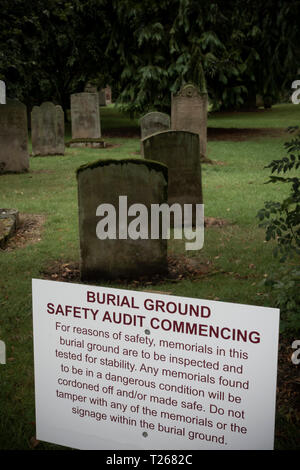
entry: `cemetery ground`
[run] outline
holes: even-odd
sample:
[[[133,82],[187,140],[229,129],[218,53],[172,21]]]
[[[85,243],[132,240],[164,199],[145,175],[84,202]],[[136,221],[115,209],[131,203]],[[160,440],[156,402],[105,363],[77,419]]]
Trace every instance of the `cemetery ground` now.
[[[6,365],[0,365],[0,400],[1,404],[0,425],[0,449],[60,449],[57,445],[35,441],[35,425],[31,283],[32,278],[47,279],[79,283],[79,248],[76,169],[81,165],[102,158],[118,158],[139,157],[140,147],[138,121],[129,119],[112,106],[101,108],[101,123],[103,138],[108,144],[106,149],[92,149],[66,148],[64,156],[30,157],[30,172],[23,174],[1,175],[0,180],[1,207],[19,209],[21,222],[18,232],[0,252],[0,339],[6,343]],[[291,136],[284,131],[288,126],[298,125],[300,121],[300,107],[293,105],[277,105],[271,109],[248,113],[217,113],[208,118],[208,156],[214,163],[202,165],[203,194],[206,222],[204,246],[201,251],[185,251],[183,240],[169,240],[168,245],[169,275],[127,281],[99,281],[99,285],[138,290],[160,291],[169,294],[238,303],[274,307],[274,292],[263,283],[269,276],[279,272],[280,263],[273,255],[274,242],[265,242],[265,230],[260,227],[256,215],[267,200],[281,200],[288,192],[288,188],[266,183],[270,170],[264,167],[274,159],[282,157],[285,151],[283,145]],[[291,362],[291,344],[297,338],[294,333],[285,332],[280,334],[278,371],[275,448],[284,450],[299,449],[300,412],[298,394],[300,382],[299,367]],[[70,140],[70,131],[66,130],[66,141]]]

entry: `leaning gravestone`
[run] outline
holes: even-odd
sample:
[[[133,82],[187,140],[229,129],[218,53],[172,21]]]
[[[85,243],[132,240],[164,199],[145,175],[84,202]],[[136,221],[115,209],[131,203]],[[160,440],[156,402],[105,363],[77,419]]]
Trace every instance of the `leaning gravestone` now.
[[[142,139],[143,151],[145,159],[155,160],[165,164],[168,168],[168,204],[178,203],[183,207],[184,204],[203,204],[202,189],[201,166],[199,155],[199,137],[197,133],[185,131],[175,131],[171,130],[157,133]]]
[[[4,81],[0,80],[0,104],[6,104],[6,86]]]
[[[71,116],[72,138],[71,142],[69,144],[70,147],[85,147],[100,148],[105,146],[103,141],[101,138],[100,115],[99,106],[99,100],[98,93],[83,92],[71,95]]]
[[[40,106],[34,106],[31,113],[31,125],[32,147],[32,153],[34,156],[39,155],[64,155],[65,148],[64,137],[64,113],[61,106],[49,102],[45,102]]]
[[[80,271],[82,280],[116,279],[123,278],[135,279],[140,276],[164,273],[167,269],[167,240],[161,238],[157,239],[145,238],[134,238],[130,222],[134,223],[133,217],[129,215],[127,220],[127,210],[134,204],[142,204],[147,210],[147,223],[140,227],[141,230],[148,228],[151,234],[149,216],[151,204],[161,204],[167,202],[167,167],[157,162],[147,161],[143,159],[107,160],[102,159],[93,163],[81,166],[77,171],[79,215],[79,227],[81,260]]]
[[[9,104],[4,104],[0,106],[0,173],[19,173],[28,171],[29,167],[28,138],[27,119],[27,112],[26,107],[22,102],[11,100]]]
[[[191,84],[186,84],[180,90],[177,95],[172,95],[171,104],[171,128],[174,130],[184,130],[194,132],[199,134],[200,142],[200,156],[202,161],[206,161],[207,145],[207,113],[208,97],[206,92],[200,92],[198,88]]]

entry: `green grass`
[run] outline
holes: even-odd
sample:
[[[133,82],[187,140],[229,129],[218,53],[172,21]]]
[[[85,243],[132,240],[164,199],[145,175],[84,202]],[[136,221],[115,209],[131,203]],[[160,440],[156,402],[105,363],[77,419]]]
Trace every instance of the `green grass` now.
[[[1,409],[0,422],[0,449],[31,449],[30,439],[35,435],[35,424],[31,297],[31,278],[41,278],[43,273],[54,262],[79,262],[79,249],[76,170],[79,166],[93,162],[100,158],[130,158],[139,157],[140,144],[138,139],[119,138],[106,139],[112,146],[106,149],[66,149],[65,156],[30,158],[30,172],[22,175],[1,175],[0,180],[0,207],[16,208],[22,213],[44,215],[45,219],[41,239],[35,243],[10,251],[0,251],[0,337],[7,345],[7,364],[0,366],[1,383],[0,396]],[[265,185],[269,172],[264,167],[273,159],[282,157],[285,138],[281,136],[277,138],[257,139],[241,142],[220,141],[208,142],[208,156],[223,165],[203,165],[203,185],[205,216],[225,219],[227,223],[223,228],[210,227],[206,230],[204,247],[201,252],[185,252],[183,241],[169,241],[169,252],[198,258],[200,262],[209,263],[210,273],[199,280],[185,280],[175,283],[166,282],[155,287],[149,287],[179,295],[255,305],[273,306],[272,294],[262,284],[264,277],[278,269],[278,264],[272,255],[272,244],[264,242],[264,231],[258,227],[257,213],[266,200],[277,200],[287,195],[287,188],[280,187],[280,195],[276,185]],[[209,117],[209,127],[284,127],[300,123],[300,105],[277,105],[270,111],[254,113],[223,113]],[[138,127],[137,120],[132,121],[112,107],[101,108],[102,129]],[[295,444],[277,439],[275,447],[287,449]],[[38,449],[54,449],[59,447],[40,442]],[[279,427],[284,418],[280,414]]]
[[[234,112],[229,112],[211,113],[209,117],[208,124],[209,127],[231,128],[285,128],[289,126],[294,126],[299,125],[299,106],[291,104],[278,104],[269,109],[260,108],[255,112],[244,112],[240,111]]]

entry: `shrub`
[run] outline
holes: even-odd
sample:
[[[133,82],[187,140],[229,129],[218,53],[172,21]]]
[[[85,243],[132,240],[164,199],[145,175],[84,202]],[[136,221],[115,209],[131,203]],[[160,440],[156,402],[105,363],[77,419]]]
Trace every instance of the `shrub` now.
[[[281,331],[300,329],[299,313],[300,297],[299,291],[300,271],[299,263],[300,245],[300,180],[296,173],[300,165],[300,132],[298,127],[288,128],[289,132],[295,132],[295,137],[290,142],[286,142],[284,146],[287,151],[287,155],[281,159],[272,161],[266,168],[271,168],[271,175],[266,183],[281,183],[290,185],[290,191],[288,196],[282,202],[270,201],[266,201],[264,207],[258,212],[257,216],[261,222],[260,226],[265,228],[266,232],[266,242],[272,239],[276,240],[276,245],[274,249],[274,257],[280,256],[279,262],[285,263],[289,260],[291,261],[290,265],[280,269],[278,273],[281,278],[277,279],[273,276],[269,277],[265,282],[268,286],[272,287],[275,297],[275,306],[281,309]],[[288,172],[292,174],[291,176],[285,176]]]

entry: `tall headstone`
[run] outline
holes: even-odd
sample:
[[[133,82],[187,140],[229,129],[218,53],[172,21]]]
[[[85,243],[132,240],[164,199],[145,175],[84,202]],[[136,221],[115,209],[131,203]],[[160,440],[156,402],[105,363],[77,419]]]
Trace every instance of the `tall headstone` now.
[[[170,129],[170,116],[164,113],[160,112],[149,112],[140,119],[141,135],[141,139],[142,139],[154,133]]]
[[[6,104],[6,86],[4,81],[0,80],[0,104]]]
[[[144,155],[145,159],[155,160],[165,164],[168,168],[168,204],[178,203],[183,207],[184,204],[203,204],[202,188],[201,165],[199,157],[199,137],[197,133],[185,131],[175,131],[171,130],[157,133],[147,137],[142,140]]]
[[[98,93],[92,93],[84,92],[71,95],[71,110],[72,132],[72,139],[78,139],[101,138],[100,118],[99,105]]]
[[[85,147],[100,148],[105,147],[105,143],[101,138],[100,111],[99,106],[99,97],[98,93],[83,92],[71,95],[71,117],[72,139],[68,144],[71,147]]]
[[[200,92],[198,88],[191,84],[185,84],[176,95],[172,95],[171,104],[171,128],[174,130],[184,130],[194,132],[199,134],[200,142],[200,152],[201,160],[205,160],[207,153],[207,116],[208,96],[206,92]]]
[[[27,113],[26,106],[22,103],[18,101],[10,101],[10,104],[4,104],[0,106],[0,173],[19,173],[28,171],[29,167],[28,138],[27,119]]]
[[[45,102],[40,106],[34,106],[31,113],[31,126],[32,148],[32,153],[34,156],[39,155],[63,155],[65,150],[64,135],[64,113],[61,106],[49,102]]]
[[[167,243],[166,239],[136,238],[129,234],[130,230],[130,222],[136,218],[129,215],[127,220],[127,210],[134,204],[143,204],[151,215],[150,204],[162,204],[167,202],[167,167],[157,162],[151,162],[144,159],[131,159],[122,160],[110,159],[97,161],[88,165],[84,165],[77,170],[78,192],[80,249],[81,259],[80,270],[82,280],[95,281],[102,279],[136,278],[142,276],[163,273],[167,270]],[[103,222],[111,236],[105,239],[98,231],[98,225],[104,218],[99,216],[105,213],[107,218],[111,212],[106,212],[102,204],[110,205],[115,211],[115,217],[110,218],[111,226],[107,219]],[[150,232],[150,219],[147,224]],[[124,195],[127,199],[124,204]],[[103,207],[100,211],[99,206]]]

